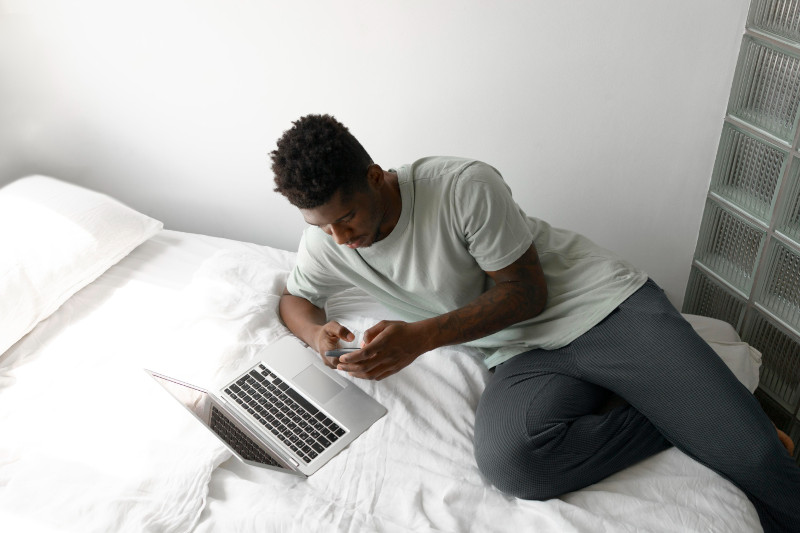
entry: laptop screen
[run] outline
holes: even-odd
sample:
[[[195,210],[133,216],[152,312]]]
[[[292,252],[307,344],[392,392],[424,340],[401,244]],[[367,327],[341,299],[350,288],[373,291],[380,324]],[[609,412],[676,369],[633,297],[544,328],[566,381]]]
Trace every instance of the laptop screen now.
[[[208,423],[211,402],[208,393],[203,390],[184,383],[173,380],[159,374],[151,373],[158,383],[163,386],[166,390],[190,411],[203,421]]]
[[[151,372],[151,376],[187,409],[191,412],[243,459],[283,469],[285,468],[249,437],[242,432],[227,416],[214,405],[209,394],[203,389]]]

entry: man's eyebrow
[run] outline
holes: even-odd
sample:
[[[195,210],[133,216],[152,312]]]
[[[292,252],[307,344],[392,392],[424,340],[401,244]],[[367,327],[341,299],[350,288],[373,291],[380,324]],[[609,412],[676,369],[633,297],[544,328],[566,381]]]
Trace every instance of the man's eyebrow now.
[[[353,215],[355,211],[355,209],[352,209],[349,211],[344,215],[338,219],[333,222],[340,222],[349,217]]]
[[[330,223],[338,223],[351,216],[355,213],[356,209],[354,208],[347,212],[346,214]],[[311,222],[309,222],[304,216],[304,221],[308,224],[310,225],[319,227],[327,224],[329,223],[319,224],[315,224]]]

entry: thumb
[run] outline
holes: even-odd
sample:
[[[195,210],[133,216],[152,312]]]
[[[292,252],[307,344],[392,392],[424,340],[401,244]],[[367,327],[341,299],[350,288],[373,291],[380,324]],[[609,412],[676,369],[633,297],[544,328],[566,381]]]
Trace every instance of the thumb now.
[[[363,344],[369,344],[387,327],[388,323],[385,321],[381,321],[375,325],[365,331],[363,338]]]
[[[334,342],[338,341],[338,339],[342,339],[346,341],[352,341],[355,337],[353,333],[347,328],[338,322],[332,321],[327,324],[325,328],[328,335],[335,338]]]
[[[340,330],[336,333],[339,338],[349,342],[355,340],[355,336],[350,330],[343,326],[340,326]]]

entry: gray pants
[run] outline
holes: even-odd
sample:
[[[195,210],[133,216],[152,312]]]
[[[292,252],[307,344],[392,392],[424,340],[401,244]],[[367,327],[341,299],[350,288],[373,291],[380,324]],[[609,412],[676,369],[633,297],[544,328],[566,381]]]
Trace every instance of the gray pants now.
[[[566,347],[554,351],[534,350],[518,355],[497,367],[478,405],[475,432],[475,453],[480,470],[498,489],[520,498],[542,500],[580,489],[673,445],[739,486],[755,505],[765,531],[800,531],[800,469],[779,441],[776,430],[756,400],[676,310],[655,283],[649,281],[601,323]],[[600,409],[613,391],[629,403],[600,414]]]

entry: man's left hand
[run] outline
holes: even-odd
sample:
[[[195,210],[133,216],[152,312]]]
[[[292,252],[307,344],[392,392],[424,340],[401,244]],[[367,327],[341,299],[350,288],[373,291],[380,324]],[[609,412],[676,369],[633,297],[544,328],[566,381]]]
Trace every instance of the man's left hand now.
[[[410,364],[420,355],[426,351],[423,347],[425,343],[418,337],[419,333],[413,323],[408,323],[400,321],[382,321],[365,332],[363,345],[360,350],[344,355],[339,358],[338,370],[347,372],[352,376],[364,379],[381,380],[396,373]]]

